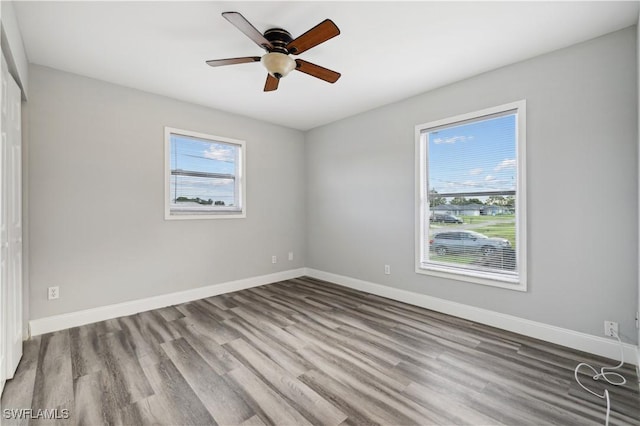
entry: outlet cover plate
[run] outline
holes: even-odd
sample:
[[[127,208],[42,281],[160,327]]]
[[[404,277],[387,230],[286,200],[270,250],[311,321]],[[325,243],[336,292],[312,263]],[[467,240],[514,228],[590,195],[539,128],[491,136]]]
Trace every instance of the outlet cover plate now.
[[[52,300],[60,298],[59,297],[59,287],[55,286],[56,287],[49,287],[48,290],[48,300]]]
[[[605,336],[606,336],[614,337],[615,336],[608,331],[612,328],[615,332],[615,333],[619,335],[619,326],[617,322],[611,321],[605,321],[604,324],[604,330]]]

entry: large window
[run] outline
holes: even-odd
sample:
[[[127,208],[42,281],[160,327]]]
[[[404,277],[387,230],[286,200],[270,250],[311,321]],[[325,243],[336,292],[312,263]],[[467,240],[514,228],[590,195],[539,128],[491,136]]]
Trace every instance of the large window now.
[[[165,166],[166,170],[165,189],[165,218],[171,219],[236,218],[245,216],[245,204],[244,200],[245,188],[244,166],[245,144],[241,141],[166,127],[165,132]]]
[[[417,159],[416,268],[417,272],[472,282],[526,291],[525,188],[525,100],[506,105],[416,126]]]

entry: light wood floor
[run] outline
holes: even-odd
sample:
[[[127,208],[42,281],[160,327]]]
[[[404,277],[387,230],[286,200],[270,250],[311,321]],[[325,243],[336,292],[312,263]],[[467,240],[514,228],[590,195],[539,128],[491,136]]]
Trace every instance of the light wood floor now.
[[[248,425],[357,424],[418,425],[434,424],[585,425],[604,424],[605,403],[576,386],[573,376],[574,365],[583,360],[600,366],[610,361],[540,341],[309,278],[301,278],[39,336],[25,343],[24,356],[15,378],[6,385],[1,408],[69,409],[70,418],[54,424],[195,424]],[[640,424],[640,402],[634,369],[627,365],[623,370],[629,385],[610,389],[612,397],[611,425]],[[27,424],[3,419],[2,424]]]

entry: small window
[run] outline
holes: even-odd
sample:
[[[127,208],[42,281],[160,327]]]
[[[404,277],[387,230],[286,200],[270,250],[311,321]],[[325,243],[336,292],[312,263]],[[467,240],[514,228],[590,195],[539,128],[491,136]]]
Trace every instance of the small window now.
[[[420,273],[519,290],[526,291],[525,186],[525,100],[515,103],[416,126],[417,187],[416,202],[416,271]]]
[[[165,134],[165,219],[174,219],[241,218],[245,216],[245,177],[244,172],[245,142],[237,140],[165,127]]]

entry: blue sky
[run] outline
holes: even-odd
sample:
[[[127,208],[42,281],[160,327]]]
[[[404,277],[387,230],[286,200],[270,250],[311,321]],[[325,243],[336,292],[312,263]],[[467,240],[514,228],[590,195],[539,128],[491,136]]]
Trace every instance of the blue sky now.
[[[236,175],[236,154],[237,147],[229,144],[204,141],[186,136],[171,134],[171,170],[180,169],[188,171],[193,171]],[[223,200],[227,205],[233,203],[234,194],[234,181],[230,179],[212,179],[181,176],[177,177],[178,184],[176,188],[176,176],[171,176],[171,198],[183,196],[190,198],[199,197],[203,199]]]
[[[439,193],[452,193],[509,190],[516,190],[516,146],[515,139],[516,115],[512,114],[491,119],[446,128],[428,133],[428,172],[429,188],[434,189]]]

